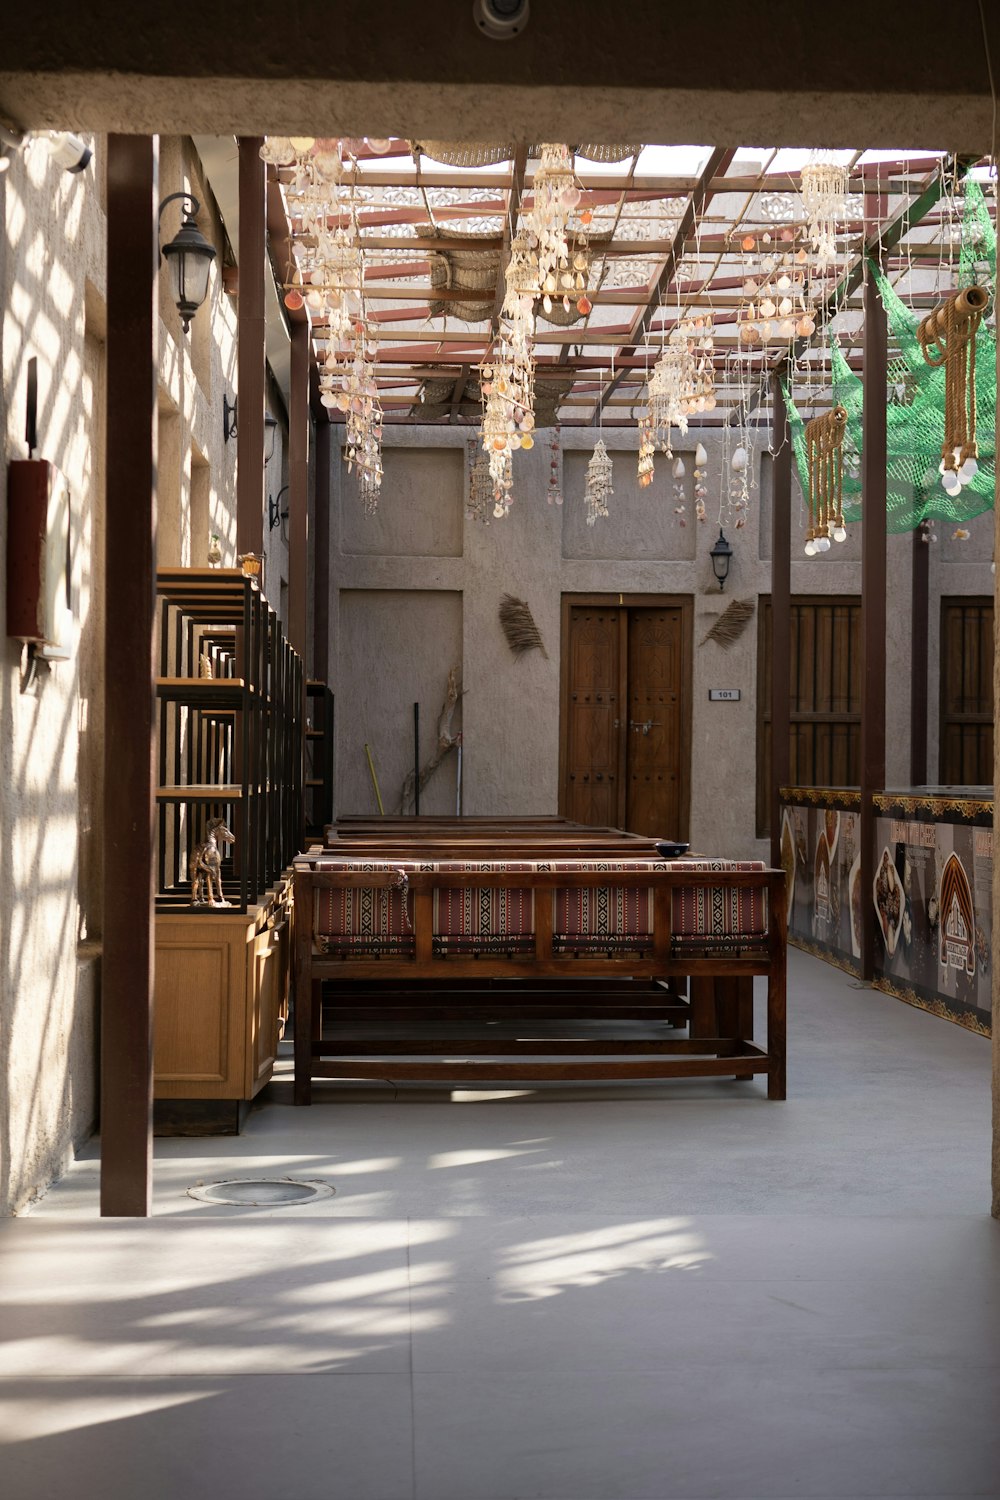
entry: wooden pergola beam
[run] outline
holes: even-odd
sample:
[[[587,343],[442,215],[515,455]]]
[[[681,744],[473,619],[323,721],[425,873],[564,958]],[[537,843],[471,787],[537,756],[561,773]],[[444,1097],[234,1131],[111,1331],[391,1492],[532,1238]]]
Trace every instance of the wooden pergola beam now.
[[[735,148],[716,148],[711,154],[705,167],[692,188],[691,195],[666,254],[666,260],[643,310],[629,332],[628,342],[622,346],[621,353],[624,357],[626,348],[634,349],[644,340],[655,313],[673,280],[676,268],[683,252],[684,243],[692,233],[706,204],[712,195],[712,181],[719,175],[724,174],[735,154]],[[611,379],[601,396],[595,416],[603,410],[620,377],[616,376]],[[588,333],[587,342],[597,341]]]

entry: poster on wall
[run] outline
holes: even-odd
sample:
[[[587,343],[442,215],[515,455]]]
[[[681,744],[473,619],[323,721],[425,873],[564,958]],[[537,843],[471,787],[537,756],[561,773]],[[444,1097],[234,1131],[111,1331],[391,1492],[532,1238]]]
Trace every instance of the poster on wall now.
[[[991,1009],[991,947],[993,839],[991,804],[928,799],[917,804],[911,799],[895,804],[886,797],[876,799],[876,871],[872,894],[876,915],[876,974],[886,988],[978,1029],[989,1029]]]
[[[803,790],[795,794],[804,800],[783,807],[780,844],[782,864],[788,878],[790,936],[800,944],[856,971],[860,961],[860,887],[859,817],[856,794]]]

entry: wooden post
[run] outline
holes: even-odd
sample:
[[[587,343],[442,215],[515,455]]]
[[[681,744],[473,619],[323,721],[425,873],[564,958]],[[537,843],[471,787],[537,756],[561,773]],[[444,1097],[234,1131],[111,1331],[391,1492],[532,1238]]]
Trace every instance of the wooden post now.
[[[782,382],[783,369],[773,376],[772,491],[771,627],[771,770],[770,807],[771,864],[780,868],[780,808],[779,787],[788,782],[790,773],[791,569],[791,502],[792,446]]]
[[[311,418],[309,399],[310,328],[306,321],[292,324],[289,414],[289,521],[288,638],[305,663],[306,651],[309,446]]]
[[[1000,706],[1000,573],[994,572],[994,627],[995,639],[994,672],[994,791],[992,910],[993,914],[992,951],[995,956],[1000,935],[1000,819],[1000,802],[996,795],[996,787],[1000,779],[1000,724],[997,719]],[[994,961],[992,968],[992,1191],[991,1210],[994,1217],[1000,1218],[1000,964]],[[994,565],[1000,560],[1000,468],[996,469],[995,484],[994,523]],[[1000,379],[1000,340],[997,344],[997,374]]]
[[[315,678],[329,684],[330,531],[331,477],[331,426],[328,420],[318,420],[315,427],[314,495],[315,501],[313,554],[314,558],[313,669]]]
[[[101,1164],[100,1209],[102,1216],[148,1217],[152,1191],[152,1029],[155,940],[154,918],[155,618],[158,143],[157,137],[110,134],[107,149],[107,387],[105,609],[105,742],[108,747],[104,778],[104,918],[101,993]]]
[[[928,687],[929,577],[929,559],[930,547],[925,539],[923,527],[919,525],[912,534],[911,616],[911,701],[910,724],[911,736],[910,759],[910,779],[913,786],[925,785],[927,781]]]
[[[239,142],[239,230],[238,241],[239,281],[238,322],[237,553],[263,552],[264,474],[265,334],[265,203],[266,167],[259,154],[264,137],[240,137]]]
[[[875,908],[870,896],[873,887],[875,854],[874,795],[885,788],[886,592],[887,382],[887,320],[874,277],[869,274],[864,285],[864,324],[862,498],[862,557],[861,648],[862,686],[860,800],[860,889],[870,895],[862,901],[862,976],[870,981],[874,974]]]

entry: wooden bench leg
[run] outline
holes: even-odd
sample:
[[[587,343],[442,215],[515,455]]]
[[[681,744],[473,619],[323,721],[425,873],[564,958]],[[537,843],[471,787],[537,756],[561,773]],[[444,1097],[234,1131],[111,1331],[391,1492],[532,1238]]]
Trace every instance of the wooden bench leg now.
[[[778,973],[773,972],[768,978],[767,1050],[770,1060],[768,1076],[768,1099],[780,1101],[786,1099],[786,988],[784,963],[782,962]]]
[[[320,1009],[318,1002],[318,982],[312,982],[307,979],[296,985],[294,1013],[294,1079],[293,1100],[295,1105],[312,1105],[312,1043],[314,1028],[314,1012]]]
[[[694,1039],[710,1037],[718,1035],[716,1009],[716,994],[715,981],[712,977],[700,976],[692,976],[689,983],[690,1003],[689,1038]]]

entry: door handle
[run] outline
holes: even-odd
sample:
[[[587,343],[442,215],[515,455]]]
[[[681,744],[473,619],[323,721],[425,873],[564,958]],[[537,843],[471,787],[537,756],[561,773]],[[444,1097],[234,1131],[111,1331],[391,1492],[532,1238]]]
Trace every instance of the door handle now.
[[[630,727],[636,730],[640,730],[646,736],[652,727],[661,727],[660,721],[649,720],[643,721],[630,721]]]

